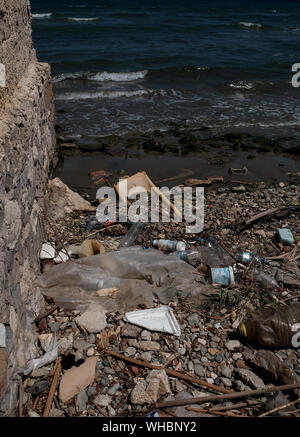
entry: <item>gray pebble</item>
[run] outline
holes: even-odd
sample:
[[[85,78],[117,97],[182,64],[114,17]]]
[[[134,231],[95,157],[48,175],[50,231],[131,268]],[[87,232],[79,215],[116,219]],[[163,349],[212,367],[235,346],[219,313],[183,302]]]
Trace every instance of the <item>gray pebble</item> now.
[[[195,364],[194,367],[194,372],[197,376],[202,377],[205,375],[205,368],[200,364]]]
[[[223,355],[219,352],[215,354],[214,359],[216,362],[221,363],[224,359]]]
[[[107,390],[107,394],[111,395],[111,396],[115,395],[117,391],[118,391],[120,387],[120,383],[116,383]]]

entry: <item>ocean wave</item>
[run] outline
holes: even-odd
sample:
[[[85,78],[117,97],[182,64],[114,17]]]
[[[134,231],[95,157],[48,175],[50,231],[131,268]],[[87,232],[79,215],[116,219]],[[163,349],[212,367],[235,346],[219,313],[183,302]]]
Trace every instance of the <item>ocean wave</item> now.
[[[94,81],[105,82],[129,82],[134,81],[145,78],[149,70],[141,70],[143,71],[129,72],[124,72],[112,73],[108,72],[90,73],[81,72],[69,73],[63,73],[58,75],[53,78],[53,82],[56,83],[68,80],[77,79],[85,79]]]
[[[245,22],[239,22],[239,25],[243,27],[250,28],[261,28],[262,26],[263,25],[259,23]]]
[[[137,97],[146,95],[150,95],[153,91],[149,89],[145,90],[121,91],[112,91],[90,92],[80,92],[64,94],[56,96],[56,100],[78,100],[99,99],[115,99],[127,97],[128,98],[133,97]]]
[[[32,17],[35,18],[48,18],[52,16],[52,13],[35,13],[37,14],[32,14]]]
[[[112,73],[106,72],[98,73],[89,77],[91,80],[103,82],[107,81],[118,82],[127,82],[134,81],[136,80],[145,78],[148,72],[148,70],[141,70],[143,71],[129,72],[125,73],[127,72]]]
[[[53,77],[53,83],[57,83],[62,82],[66,80],[69,80],[81,78],[87,78],[86,74],[82,72],[76,72],[74,73],[62,73],[58,75]]]
[[[230,87],[238,89],[253,89],[255,85],[255,84],[250,82],[244,81],[240,81],[236,83],[230,83]]]
[[[68,17],[69,22],[70,21],[81,22],[90,22],[98,20],[98,17],[89,18],[79,17]]]

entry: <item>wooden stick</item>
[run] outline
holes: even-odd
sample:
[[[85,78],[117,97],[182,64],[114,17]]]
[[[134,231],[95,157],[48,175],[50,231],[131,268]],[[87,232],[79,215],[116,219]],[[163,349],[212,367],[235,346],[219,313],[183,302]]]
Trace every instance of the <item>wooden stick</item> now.
[[[192,404],[199,404],[216,401],[239,398],[244,397],[258,395],[275,392],[294,389],[296,388],[300,388],[300,381],[299,383],[284,385],[267,387],[263,389],[252,390],[239,392],[235,392],[222,395],[214,395],[202,397],[198,397],[186,399],[162,402],[157,404],[157,408],[163,408],[167,407],[180,406]]]
[[[227,413],[215,410],[208,409],[204,409],[192,407],[186,407],[186,410],[190,411],[203,413],[206,414],[211,414],[223,416],[228,417],[251,417],[249,416],[235,414],[231,412],[227,412]]]
[[[44,318],[45,318],[53,313],[58,307],[58,305],[56,305],[48,311],[42,314],[41,314],[35,318],[35,322],[37,323]]]
[[[43,415],[43,417],[48,417],[51,407],[55,393],[59,378],[62,368],[61,364],[61,360],[60,356],[57,360],[56,364],[55,371],[51,385],[48,396],[46,404]]]
[[[260,415],[257,417],[264,417],[275,412],[285,408],[293,405],[299,402],[300,400],[300,398],[299,398],[294,401],[292,401],[286,404],[275,408]]]
[[[211,407],[208,411],[210,412],[215,410],[218,411],[224,411],[242,408],[246,407],[247,408],[256,405],[261,404],[261,401],[255,400],[248,400],[250,401],[242,402],[233,405],[221,406],[219,405]]]
[[[247,227],[253,223],[261,219],[266,217],[271,216],[284,209],[288,209],[287,208],[286,206],[282,206],[280,207],[272,208],[266,211],[253,216],[245,222],[245,226]]]
[[[138,366],[141,366],[153,369],[161,370],[165,370],[167,374],[174,377],[192,382],[192,383],[201,385],[212,390],[227,394],[232,392],[231,390],[225,389],[209,383],[200,379],[189,376],[174,370],[163,368],[165,367],[152,364],[146,361],[142,361],[127,357],[116,352],[110,351],[112,350],[102,349],[104,352],[121,360],[129,362]]]

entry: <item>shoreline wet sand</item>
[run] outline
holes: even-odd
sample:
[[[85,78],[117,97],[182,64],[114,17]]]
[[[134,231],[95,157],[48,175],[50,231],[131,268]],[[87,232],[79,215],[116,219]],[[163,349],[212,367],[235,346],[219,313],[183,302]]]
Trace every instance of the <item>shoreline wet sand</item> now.
[[[113,135],[91,139],[71,140],[58,134],[58,146],[60,161],[53,175],[59,178],[74,190],[94,198],[99,184],[94,182],[89,178],[88,174],[93,171],[104,170],[110,175],[109,180],[113,185],[121,177],[141,171],[146,171],[150,178],[159,186],[172,186],[180,184],[191,178],[202,179],[211,176],[222,176],[225,183],[242,184],[251,184],[262,181],[269,183],[277,181],[299,182],[300,160],[300,150],[296,136],[285,136],[277,134],[273,137],[241,131],[237,132],[224,131],[218,133],[204,127],[190,129],[184,126],[174,125],[171,129],[164,131],[156,131],[145,133],[128,134],[123,136]],[[230,168],[244,168],[248,171],[235,174],[228,173]]]

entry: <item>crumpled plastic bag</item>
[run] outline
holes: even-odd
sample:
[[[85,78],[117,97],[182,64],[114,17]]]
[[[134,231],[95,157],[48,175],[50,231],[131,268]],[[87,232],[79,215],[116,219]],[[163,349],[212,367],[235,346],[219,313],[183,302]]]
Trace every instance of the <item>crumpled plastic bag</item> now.
[[[135,246],[116,251],[87,257],[52,267],[38,279],[37,284],[46,296],[53,298],[58,305],[67,308],[77,307],[81,310],[86,308],[93,303],[101,305],[105,311],[129,311],[141,306],[148,308],[153,307],[153,295],[157,290],[161,291],[165,288],[174,287],[177,291],[176,296],[185,297],[199,289],[197,281],[199,274],[197,270],[183,261],[163,254],[154,249],[143,250],[141,247]],[[207,293],[202,296],[200,288],[197,299],[207,299]],[[116,290],[110,296],[107,290]]]
[[[28,361],[26,368],[21,372],[25,375],[28,375],[34,370],[42,367],[52,362],[57,359],[58,353],[58,345],[56,337],[56,335],[53,335],[51,341],[49,342],[44,341],[43,343],[41,342],[42,346],[46,353],[41,357]]]

